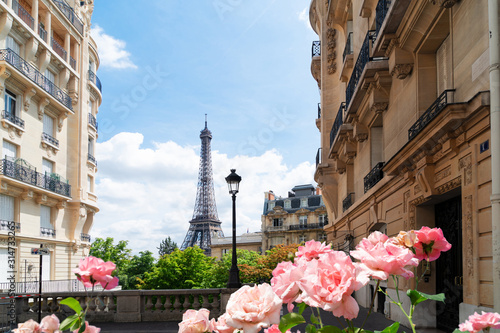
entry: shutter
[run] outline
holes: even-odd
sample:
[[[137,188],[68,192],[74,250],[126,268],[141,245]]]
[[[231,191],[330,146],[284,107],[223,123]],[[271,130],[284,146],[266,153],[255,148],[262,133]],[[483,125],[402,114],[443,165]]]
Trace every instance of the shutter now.
[[[8,157],[14,159],[17,157],[17,149],[16,145],[4,140],[3,142],[2,157]]]
[[[8,36],[7,39],[7,48],[9,48],[13,51],[18,55],[20,55],[20,45],[10,36]]]
[[[9,271],[8,266],[8,249],[4,248],[0,248],[0,283],[4,282],[8,282],[8,280],[7,280],[9,276],[7,272]]]
[[[43,205],[41,205],[40,208],[40,227],[49,229],[53,229],[53,227],[51,223],[51,208],[47,206]]]
[[[0,220],[9,221],[14,221],[14,197],[8,196],[9,195],[0,194]]]
[[[45,114],[43,116],[43,132],[51,136],[55,135],[54,134],[54,119],[51,117]]]
[[[42,170],[43,174],[48,175],[52,174],[53,172],[53,163],[50,161],[46,159],[42,159]]]
[[[437,95],[441,94],[444,90],[448,89],[452,89],[452,84],[451,75],[452,71],[451,52],[451,46],[450,37],[448,36],[443,42],[439,48],[436,53],[437,80]]]
[[[42,281],[49,281],[50,279],[51,261],[51,254],[47,255],[43,255],[42,258],[43,262],[42,267]]]
[[[45,73],[45,77],[51,81],[53,83],[55,83],[55,77],[54,73],[47,69],[46,69]]]
[[[377,163],[384,161],[383,154],[383,128],[381,127],[372,127],[370,130],[371,137],[370,141],[371,145],[371,165],[372,169]]]

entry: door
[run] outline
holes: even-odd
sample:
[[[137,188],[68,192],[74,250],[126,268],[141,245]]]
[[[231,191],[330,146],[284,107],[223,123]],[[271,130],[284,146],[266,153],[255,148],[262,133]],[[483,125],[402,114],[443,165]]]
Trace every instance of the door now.
[[[438,328],[448,332],[455,330],[459,324],[459,304],[463,302],[462,271],[462,220],[461,195],[435,205],[435,216],[436,226],[442,229],[445,237],[452,246],[450,250],[446,252],[442,252],[440,257],[436,262],[436,293],[445,293],[446,299],[444,304],[440,302],[437,305],[436,319]]]

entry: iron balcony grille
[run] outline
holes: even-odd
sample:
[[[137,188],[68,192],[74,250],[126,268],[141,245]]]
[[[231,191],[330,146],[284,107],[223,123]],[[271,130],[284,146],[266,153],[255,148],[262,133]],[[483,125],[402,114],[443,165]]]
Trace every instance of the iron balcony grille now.
[[[34,27],[34,19],[23,6],[19,4],[17,0],[12,0],[12,8],[19,18],[21,18],[33,31]]]
[[[101,83],[99,79],[95,73],[93,71],[89,70],[88,73],[88,79],[95,84],[101,93],[102,93],[102,88]]]
[[[322,118],[321,117],[321,103],[319,103],[317,104],[318,114],[318,119]]]
[[[342,203],[343,207],[343,212],[344,212],[350,208],[354,202],[354,193],[349,193],[346,198],[344,198]]]
[[[38,33],[41,38],[46,42],[47,42],[47,31],[43,28],[41,23],[39,23],[38,29]]]
[[[71,55],[70,57],[70,65],[72,68],[76,70],[76,61]]]
[[[2,118],[5,119],[11,123],[23,129],[25,125],[24,120],[18,117],[14,114],[5,110],[3,110],[2,113]]]
[[[342,102],[339,108],[337,115],[333,124],[332,127],[330,134],[330,147],[332,146],[336,136],[340,128],[340,127],[343,123],[343,118],[346,106],[346,102]]]
[[[88,120],[90,125],[94,127],[97,131],[98,127],[98,124],[96,118],[93,114],[89,113],[89,118]]]
[[[43,237],[55,237],[56,235],[55,229],[49,228],[40,227],[40,235]]]
[[[312,44],[312,57],[316,57],[321,55],[321,46],[320,41],[313,41]]]
[[[453,94],[455,90],[451,89],[452,90],[445,90],[431,105],[422,115],[411,127],[408,131],[408,140],[410,141],[428,125],[448,104],[453,103]]]
[[[345,62],[346,56],[350,54],[353,54],[353,45],[352,40],[353,32],[349,32],[345,47],[343,53],[343,62]]]
[[[0,220],[0,230],[9,230],[13,231],[11,228],[12,224],[14,224],[15,233],[16,232],[20,232],[21,226],[20,228],[20,223],[18,222],[4,220]]]
[[[389,7],[392,1],[388,0],[379,0],[379,1],[376,8],[376,27],[374,39],[377,38],[380,31],[382,25],[388,12]]]
[[[71,197],[71,185],[60,180],[60,176],[53,174],[48,175],[37,172],[36,169],[21,165],[21,164],[7,158],[1,159],[0,173],[11,178],[16,179],[25,183],[45,189],[67,197]]]
[[[42,141],[46,142],[52,145],[52,146],[59,147],[59,141],[50,135],[44,132],[42,134]]]
[[[82,241],[91,242],[91,237],[90,235],[85,233],[81,233],[81,239]]]
[[[78,18],[73,9],[63,0],[53,0],[53,2],[57,5],[64,15],[73,25],[80,34],[83,35],[83,25],[82,21]]]
[[[375,165],[375,166],[364,178],[364,191],[365,193],[378,183],[383,177],[383,173],[382,168],[384,166],[384,162],[380,162]]]
[[[53,50],[66,61],[67,61],[67,52],[52,36],[51,39],[51,45]]]
[[[364,69],[367,63],[371,61],[370,54],[371,45],[373,45],[375,33],[376,31],[372,30],[367,32],[355,65],[348,84],[346,88],[346,108],[348,108]]]
[[[313,229],[317,229],[322,228],[327,224],[325,223],[307,223],[305,224],[297,224],[291,225],[289,226],[289,230],[298,230]]]
[[[97,165],[97,162],[95,158],[92,154],[88,153],[88,161],[89,161],[95,165]]]
[[[318,168],[318,166],[321,162],[321,154],[322,148],[318,148],[316,156],[316,168]]]
[[[58,87],[35,68],[23,59],[17,54],[9,48],[0,50],[0,61],[6,61],[48,93],[70,110],[73,110],[72,103],[72,99]]]

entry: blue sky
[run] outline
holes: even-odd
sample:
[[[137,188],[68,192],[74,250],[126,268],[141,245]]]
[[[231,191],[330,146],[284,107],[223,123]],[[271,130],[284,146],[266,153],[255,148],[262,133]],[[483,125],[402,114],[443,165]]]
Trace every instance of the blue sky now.
[[[272,189],[275,193],[285,195],[294,185],[313,182],[314,160],[319,143],[319,133],[315,125],[319,95],[317,85],[310,72],[311,42],[318,38],[308,24],[309,0],[271,1],[218,0],[193,2],[168,0],[148,1],[106,1],[95,2],[92,34],[99,47],[101,65],[97,73],[103,85],[103,100],[98,113],[99,131],[97,154],[99,166],[96,190],[101,211],[96,217],[92,236],[128,239],[134,252],[147,249],[155,253],[161,239],[170,236],[178,243],[182,242],[193,212],[199,160],[200,131],[204,125],[204,114],[208,113],[208,125],[213,134],[212,153],[218,211],[226,235],[230,235],[230,199],[224,178],[234,166],[243,179],[238,197],[238,233],[259,231],[264,191]]]

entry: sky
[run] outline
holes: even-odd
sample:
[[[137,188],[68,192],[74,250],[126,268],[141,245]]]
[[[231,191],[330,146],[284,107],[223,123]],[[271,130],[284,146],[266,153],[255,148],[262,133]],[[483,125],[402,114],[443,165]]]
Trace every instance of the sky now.
[[[310,0],[216,0],[195,2],[176,0],[100,0],[95,2],[91,33],[98,46],[100,65],[97,74],[102,83],[103,100],[98,112],[99,134],[96,150],[98,165],[95,190],[100,211],[95,217],[91,237],[113,237],[115,241],[128,240],[133,253],[148,250],[156,254],[159,243],[169,235],[180,247],[193,215],[200,158],[200,132],[204,127],[205,113],[213,136],[211,143],[215,194],[219,218],[226,237],[231,235],[231,200],[225,179],[233,167],[242,178],[237,199],[237,234],[260,231],[265,191],[271,190],[278,195],[286,196],[288,191],[296,185],[314,183],[315,155],[320,143],[319,132],[315,124],[319,91],[310,71],[312,41],[319,39],[310,27],[308,12]]]

